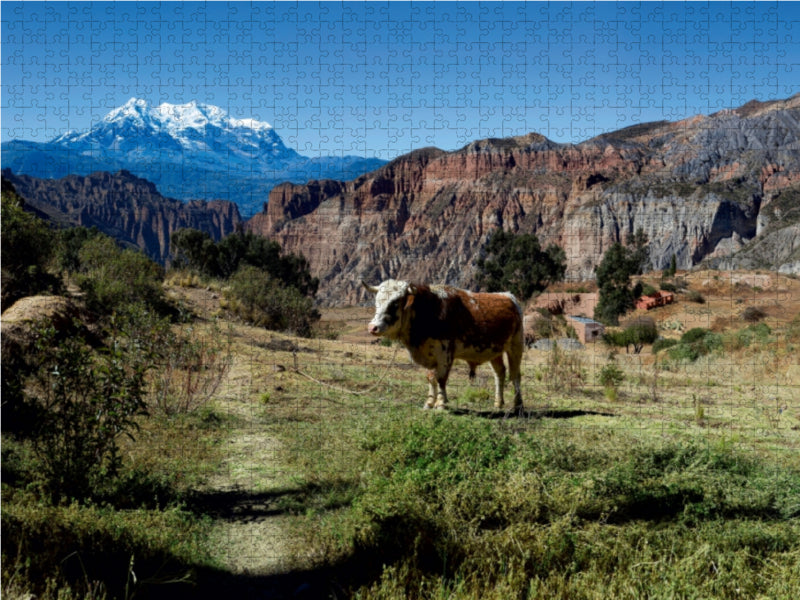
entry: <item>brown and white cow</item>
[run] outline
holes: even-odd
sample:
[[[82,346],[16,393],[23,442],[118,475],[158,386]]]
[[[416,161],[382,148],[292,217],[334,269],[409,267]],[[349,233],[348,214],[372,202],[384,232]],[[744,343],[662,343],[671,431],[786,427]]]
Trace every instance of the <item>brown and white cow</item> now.
[[[375,295],[376,313],[367,328],[370,334],[400,341],[408,350],[413,361],[430,370],[428,377],[430,386],[425,408],[445,409],[447,402],[446,385],[451,367],[456,358],[468,362],[471,377],[477,365],[490,361],[495,374],[495,407],[500,408],[504,405],[503,393],[506,371],[502,354],[507,354],[510,377],[515,389],[513,408],[521,408],[520,368],[523,351],[522,309],[511,293],[476,293],[444,285],[423,285],[389,279],[375,287],[362,282],[363,286]]]

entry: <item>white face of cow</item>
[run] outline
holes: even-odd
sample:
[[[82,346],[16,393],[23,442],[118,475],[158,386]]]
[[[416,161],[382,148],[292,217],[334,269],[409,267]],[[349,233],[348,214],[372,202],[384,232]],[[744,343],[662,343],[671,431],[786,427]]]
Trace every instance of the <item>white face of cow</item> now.
[[[397,331],[400,325],[401,316],[409,296],[413,291],[412,287],[407,281],[387,280],[376,287],[365,284],[366,289],[375,294],[375,303],[376,311],[374,317],[367,327],[370,334],[377,336],[387,336],[392,337]]]

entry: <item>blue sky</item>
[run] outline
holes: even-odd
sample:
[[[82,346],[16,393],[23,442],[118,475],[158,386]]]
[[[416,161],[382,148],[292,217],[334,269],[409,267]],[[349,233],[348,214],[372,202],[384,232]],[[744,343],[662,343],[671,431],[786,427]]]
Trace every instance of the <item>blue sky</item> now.
[[[2,140],[19,139],[46,141],[70,129],[85,129],[133,96],[153,104],[197,101],[221,106],[236,118],[257,118],[273,125],[286,144],[309,156],[352,154],[390,158],[427,145],[453,150],[477,139],[539,132],[558,142],[578,142],[630,124],[663,119],[675,120],[741,105],[752,99],[784,98],[800,92],[800,3],[776,2],[710,3],[567,3],[407,2],[163,3],[2,2]]]

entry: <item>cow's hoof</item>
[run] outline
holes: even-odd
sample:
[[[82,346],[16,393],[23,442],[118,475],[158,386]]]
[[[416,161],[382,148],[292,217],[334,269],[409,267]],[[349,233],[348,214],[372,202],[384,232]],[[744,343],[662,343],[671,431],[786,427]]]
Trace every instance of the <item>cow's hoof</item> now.
[[[443,411],[447,410],[447,406],[445,405],[438,405],[434,407],[436,411]]]

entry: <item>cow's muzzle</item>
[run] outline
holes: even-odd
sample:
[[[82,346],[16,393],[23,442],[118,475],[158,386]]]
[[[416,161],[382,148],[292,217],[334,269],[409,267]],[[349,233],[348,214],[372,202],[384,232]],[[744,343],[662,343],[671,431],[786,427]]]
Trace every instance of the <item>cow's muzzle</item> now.
[[[370,323],[367,327],[368,332],[373,335],[380,335],[381,331],[381,328],[377,325]]]

